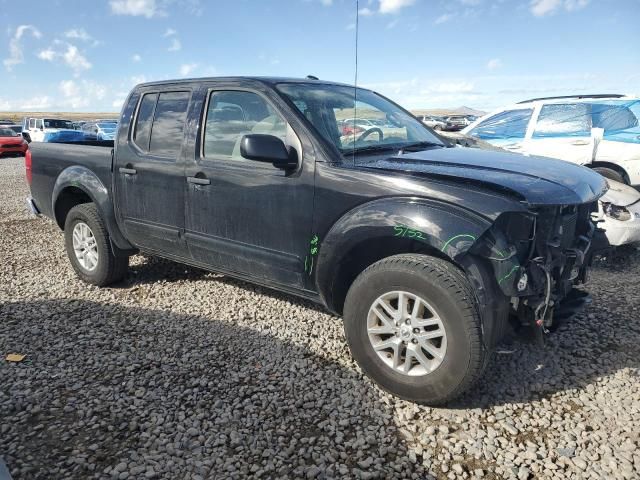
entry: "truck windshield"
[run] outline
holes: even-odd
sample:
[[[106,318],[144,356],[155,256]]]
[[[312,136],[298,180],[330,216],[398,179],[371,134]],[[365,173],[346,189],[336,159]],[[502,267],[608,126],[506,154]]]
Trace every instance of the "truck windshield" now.
[[[341,153],[345,155],[396,149],[441,146],[446,146],[418,120],[381,96],[371,91],[347,86],[324,84],[298,84],[288,83],[277,85],[277,89],[292,101],[299,110],[323,137],[336,146]]]

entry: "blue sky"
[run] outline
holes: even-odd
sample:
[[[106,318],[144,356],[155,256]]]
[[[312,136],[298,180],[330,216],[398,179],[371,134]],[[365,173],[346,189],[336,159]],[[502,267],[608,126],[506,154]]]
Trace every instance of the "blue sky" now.
[[[0,24],[5,26],[0,39],[1,78],[0,110],[118,111],[128,90],[139,81],[173,78],[225,75],[317,76],[321,78],[353,83],[356,0],[35,0],[28,4],[11,0],[0,0]],[[465,105],[487,110],[530,97],[582,93],[617,93],[640,94],[640,0],[360,0],[359,84],[376,89],[409,108],[455,107]]]

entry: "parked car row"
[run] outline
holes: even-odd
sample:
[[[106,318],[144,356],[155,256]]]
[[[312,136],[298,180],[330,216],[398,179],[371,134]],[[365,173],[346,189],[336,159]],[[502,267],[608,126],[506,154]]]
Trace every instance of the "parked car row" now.
[[[429,115],[419,115],[416,117],[426,125],[438,131],[459,131],[471,124],[478,118],[474,115],[452,115],[444,117],[441,117]]]
[[[111,120],[105,119],[89,121],[78,121],[74,122],[65,119],[51,118],[45,118],[25,117],[23,121],[21,128],[22,135],[27,142],[50,142],[91,140],[100,141],[113,141],[118,124],[117,120]]]

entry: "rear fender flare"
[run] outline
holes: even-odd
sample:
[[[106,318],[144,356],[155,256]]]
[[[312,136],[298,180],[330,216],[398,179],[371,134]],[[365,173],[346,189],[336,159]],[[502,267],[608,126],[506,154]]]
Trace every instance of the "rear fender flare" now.
[[[116,222],[112,200],[109,191],[96,174],[86,167],[76,165],[69,167],[62,171],[56,180],[53,188],[52,199],[52,210],[55,216],[56,204],[60,196],[67,188],[72,187],[76,188],[84,192],[92,201],[95,205],[109,233],[112,243],[118,248],[122,250],[133,250],[134,248],[123,236]]]

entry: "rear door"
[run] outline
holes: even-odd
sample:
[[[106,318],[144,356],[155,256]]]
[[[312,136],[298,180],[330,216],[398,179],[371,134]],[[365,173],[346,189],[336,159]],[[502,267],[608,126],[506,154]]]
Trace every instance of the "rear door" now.
[[[531,132],[531,137],[527,139],[525,147],[526,153],[560,159],[579,164],[586,164],[592,161],[594,144],[591,135],[591,106],[587,103],[570,103],[554,104],[543,104],[540,109]]]
[[[189,256],[182,233],[184,227],[185,195],[183,148],[186,131],[187,112],[191,97],[191,90],[177,87],[169,90],[145,91],[138,100],[137,107],[126,141],[119,140],[117,149],[114,188],[119,221],[127,239],[139,248],[177,257]]]
[[[281,101],[270,90],[259,87],[248,89],[213,87],[203,91],[204,102],[199,143],[194,163],[186,168],[187,186],[187,207],[185,233],[190,252],[195,260],[221,270],[249,276],[254,279],[302,289],[305,282],[305,256],[308,252],[312,221],[315,160],[312,147],[299,136],[285,118],[286,110]],[[292,171],[281,170],[268,163],[247,160],[240,155],[240,141],[243,135],[251,133],[274,135],[282,139],[289,149],[295,149],[299,159],[299,167]]]

